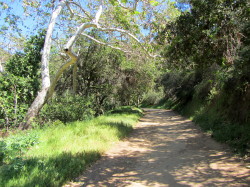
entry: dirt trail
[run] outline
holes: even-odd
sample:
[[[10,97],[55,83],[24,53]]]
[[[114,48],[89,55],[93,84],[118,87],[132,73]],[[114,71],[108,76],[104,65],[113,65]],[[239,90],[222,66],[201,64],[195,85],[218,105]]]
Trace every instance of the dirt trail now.
[[[117,144],[109,151],[96,163],[91,167],[80,177],[75,181],[65,186],[91,186],[95,187],[100,186],[115,186],[119,187],[130,186],[155,186],[159,187],[172,186],[250,186],[250,170],[246,168],[246,164],[231,155],[225,146],[221,145],[202,133],[191,121],[169,110],[151,109],[145,109],[146,115],[142,118],[129,138]]]

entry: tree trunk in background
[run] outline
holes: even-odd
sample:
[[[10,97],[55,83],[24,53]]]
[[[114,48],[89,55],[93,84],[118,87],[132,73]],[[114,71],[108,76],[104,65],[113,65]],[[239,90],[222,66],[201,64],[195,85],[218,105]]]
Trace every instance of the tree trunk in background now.
[[[77,91],[77,63],[74,64],[73,73],[73,94],[75,95]]]

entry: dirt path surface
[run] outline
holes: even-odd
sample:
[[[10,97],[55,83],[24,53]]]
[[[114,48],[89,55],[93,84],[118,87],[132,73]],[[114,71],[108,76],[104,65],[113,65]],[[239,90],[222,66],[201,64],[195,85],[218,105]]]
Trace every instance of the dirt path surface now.
[[[117,144],[109,151],[97,162],[75,181],[65,186],[91,186],[95,187],[102,186],[114,187],[137,186],[155,186],[159,187],[172,186],[250,186],[250,172],[245,163],[232,156],[226,147],[216,142],[202,132],[189,120],[169,110],[153,109],[145,109],[146,115],[142,118],[129,138]]]

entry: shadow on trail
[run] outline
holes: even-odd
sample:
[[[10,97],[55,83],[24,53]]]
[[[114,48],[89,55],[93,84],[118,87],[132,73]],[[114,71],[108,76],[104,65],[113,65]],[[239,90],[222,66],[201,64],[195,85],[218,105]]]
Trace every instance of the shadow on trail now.
[[[118,186],[120,187],[138,184],[148,186],[193,186],[197,185],[202,186],[249,186],[249,170],[241,166],[241,164],[235,160],[230,153],[224,152],[225,148],[224,146],[215,142],[210,138],[200,132],[200,131],[193,123],[171,111],[150,109],[144,117],[140,120],[139,127],[133,131],[124,149],[120,147],[113,153],[105,156],[86,172],[85,175],[79,178],[77,182],[82,182],[82,186]]]

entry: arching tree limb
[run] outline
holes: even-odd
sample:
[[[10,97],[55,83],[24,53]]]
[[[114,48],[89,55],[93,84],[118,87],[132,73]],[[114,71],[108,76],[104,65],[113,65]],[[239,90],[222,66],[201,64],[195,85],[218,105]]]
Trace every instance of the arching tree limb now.
[[[137,42],[147,55],[148,57],[153,58],[158,57],[162,57],[159,55],[154,55],[150,54],[148,50],[143,46],[142,42],[140,42],[140,40],[135,36],[129,32],[129,31],[118,28],[99,28],[99,30],[104,31],[114,31],[126,34],[127,35]]]
[[[53,95],[56,85],[63,72],[67,69],[72,65],[76,63],[77,62],[77,58],[78,58],[75,54],[70,51],[65,51],[65,52],[70,58],[67,62],[60,67],[56,74],[55,78],[53,80],[48,92],[46,99],[47,100]]]
[[[56,84],[57,82],[61,76],[64,71],[69,67],[77,62],[77,55],[72,51],[72,47],[75,42],[81,33],[86,29],[92,27],[97,28],[99,19],[102,12],[102,6],[101,4],[96,14],[95,18],[92,22],[84,23],[78,27],[78,28],[75,33],[69,40],[65,46],[64,49],[65,53],[70,57],[70,60],[60,67],[49,89],[49,92],[46,98],[47,101],[53,94],[56,86]]]
[[[100,41],[89,35],[85,33],[82,33],[80,34],[88,38],[97,43],[101,45],[104,45],[109,47],[113,49],[119,50],[126,53],[131,53],[131,51],[126,50],[122,48],[114,46],[110,44]]]

